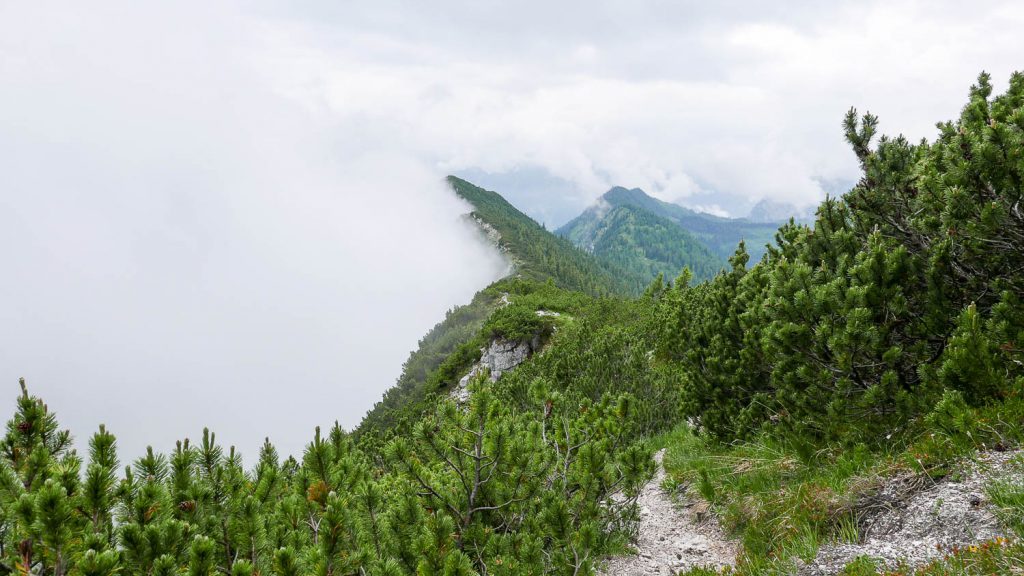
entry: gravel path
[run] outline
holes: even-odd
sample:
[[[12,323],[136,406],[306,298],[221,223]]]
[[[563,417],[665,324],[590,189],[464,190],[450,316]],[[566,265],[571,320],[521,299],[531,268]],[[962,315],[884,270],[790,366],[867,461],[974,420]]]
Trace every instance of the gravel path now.
[[[993,514],[985,493],[985,486],[994,479],[1024,480],[1023,467],[1024,451],[981,453],[975,462],[966,463],[962,472],[911,494],[906,494],[898,481],[886,486],[878,496],[888,503],[888,510],[871,518],[866,525],[866,538],[861,543],[822,545],[816,559],[797,568],[796,573],[802,576],[823,576],[838,574],[847,563],[862,555],[873,557],[889,568],[894,568],[901,559],[915,566],[942,555],[954,546],[962,546],[1007,534]],[[695,566],[721,567],[734,564],[737,552],[737,545],[727,539],[704,502],[689,500],[678,505],[661,487],[666,477],[662,462],[663,450],[654,455],[659,467],[655,476],[643,489],[639,497],[640,515],[639,536],[635,543],[637,555],[611,557],[599,574],[606,576],[670,575]]]
[[[640,515],[639,536],[635,545],[638,553],[634,556],[622,556],[610,558],[600,574],[608,576],[638,576],[658,574],[671,574],[695,566],[711,566],[720,567],[734,563],[737,550],[736,545],[725,537],[715,518],[707,510],[706,504],[689,501],[678,506],[661,487],[666,476],[662,463],[665,450],[661,450],[654,456],[659,467],[655,476],[643,489],[639,497]]]

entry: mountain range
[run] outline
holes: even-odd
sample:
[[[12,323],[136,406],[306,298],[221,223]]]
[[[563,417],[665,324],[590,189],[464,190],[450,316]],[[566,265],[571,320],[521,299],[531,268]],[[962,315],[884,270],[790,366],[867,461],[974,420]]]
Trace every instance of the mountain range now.
[[[754,263],[760,259],[779,226],[788,219],[757,221],[745,218],[725,218],[696,211],[651,197],[639,188],[613,187],[581,214],[558,229],[556,233],[597,256],[628,267],[646,271],[649,276],[661,273],[668,278],[675,278],[684,267],[689,267],[695,278],[708,279],[723,268],[728,257],[732,255],[741,240]]]
[[[752,222],[763,223],[772,223],[777,224],[785,222],[792,218],[796,221],[801,222],[813,222],[815,206],[809,207],[802,210],[790,203],[776,201],[771,199],[766,198],[757,202],[751,209],[746,219]]]

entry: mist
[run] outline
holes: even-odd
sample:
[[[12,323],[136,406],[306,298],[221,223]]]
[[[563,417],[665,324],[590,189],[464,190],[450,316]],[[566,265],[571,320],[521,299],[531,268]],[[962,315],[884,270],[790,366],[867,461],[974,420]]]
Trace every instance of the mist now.
[[[127,3],[5,6],[0,12],[0,245],[0,413],[12,415],[19,377],[25,376],[31,393],[42,396],[82,446],[101,422],[118,436],[122,461],[140,455],[148,444],[161,452],[210,426],[224,445],[236,445],[250,461],[267,435],[282,453],[299,455],[316,425],[352,427],[394,381],[418,339],[452,306],[463,302],[506,270],[501,257],[458,217],[469,210],[445,187],[444,172],[402,148],[400,133],[364,137],[359,120],[323,114],[288,97],[251,55],[265,56],[264,24],[207,4],[139,8]]]
[[[880,115],[880,133],[905,135],[911,140],[935,137],[935,121],[955,117],[979,71],[990,71],[998,93],[1020,61],[1024,5],[1007,0],[973,4],[895,0],[785,3],[576,1],[499,3],[390,0],[362,3],[317,0],[144,3],[126,0],[79,1],[0,2],[0,413],[10,414],[22,375],[79,438],[80,446],[102,421],[119,436],[124,457],[135,457],[149,444],[165,452],[181,437],[198,437],[206,425],[251,457],[266,435],[285,453],[298,454],[316,425],[352,427],[394,381],[418,339],[450,309],[505,272],[507,264],[458,217],[468,209],[443,184],[446,173],[463,174],[495,188],[551,229],[571,218],[614,185],[640,188],[662,199],[737,217],[763,198],[806,207],[858,180],[860,167],[843,138],[839,121],[851,106]]]

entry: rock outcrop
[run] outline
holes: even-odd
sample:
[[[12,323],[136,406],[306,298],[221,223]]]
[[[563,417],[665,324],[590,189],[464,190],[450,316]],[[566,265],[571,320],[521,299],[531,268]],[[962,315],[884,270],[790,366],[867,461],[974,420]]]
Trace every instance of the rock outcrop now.
[[[489,378],[491,382],[495,382],[505,373],[520,365],[541,346],[539,334],[530,341],[522,341],[499,338],[492,340],[488,346],[481,349],[481,358],[459,382],[457,388],[453,391],[452,396],[461,403],[466,401],[469,396],[468,383],[485,370],[489,371]]]
[[[800,576],[826,576],[840,573],[846,564],[861,556],[872,558],[888,569],[895,569],[901,560],[912,566],[920,565],[944,555],[955,547],[963,547],[1001,536],[1009,535],[994,513],[993,507],[986,496],[986,487],[993,481],[1013,479],[1019,481],[1023,463],[1021,451],[979,453],[976,460],[966,463],[961,471],[923,489],[906,493],[899,482],[892,482],[877,495],[876,502],[884,504],[883,511],[867,519],[863,540],[857,543],[829,544],[821,547],[816,558],[802,567],[798,572]]]
[[[495,228],[481,218],[475,215],[470,216],[488,242],[503,252],[508,252],[507,247],[502,244],[502,236]]]

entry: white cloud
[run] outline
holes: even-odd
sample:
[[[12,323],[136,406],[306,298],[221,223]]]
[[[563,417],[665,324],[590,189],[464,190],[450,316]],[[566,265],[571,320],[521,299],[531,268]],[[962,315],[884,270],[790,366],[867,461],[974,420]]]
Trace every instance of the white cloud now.
[[[589,192],[592,199],[614,184],[642,187],[664,198],[686,198],[699,193],[720,195],[724,206],[735,209],[766,197],[803,206],[823,197],[818,180],[855,180],[858,169],[838,126],[850,105],[880,113],[885,130],[918,138],[932,136],[935,122],[956,115],[968,86],[983,68],[1003,81],[1017,64],[1022,9],[1009,2],[968,6],[955,3],[878,2],[808,3],[778,11],[751,3],[720,8],[683,4],[655,9],[642,3],[610,2],[545,9],[533,3],[476,8],[454,3],[426,10],[407,3],[394,4],[385,28],[364,12],[352,11],[343,31],[321,25],[316,29],[332,42],[312,40],[309,30],[298,24],[307,51],[302,66],[289,65],[289,83],[302,88],[291,93],[340,117],[368,114],[377,131],[392,134],[446,170],[480,169],[494,173],[534,165]]]
[[[701,212],[725,218],[730,217],[730,213],[721,207],[715,204],[695,204],[686,206],[698,212]]]
[[[8,281],[0,287],[0,360],[7,382],[23,373],[80,432],[102,420],[151,437],[130,436],[132,449],[151,441],[161,446],[205,423],[219,422],[230,440],[251,448],[266,431],[294,451],[315,423],[354,423],[395,377],[406,352],[447,306],[466,299],[501,268],[455,221],[461,208],[439,184],[446,171],[534,174],[569,183],[580,209],[615,183],[737,215],[761,197],[805,206],[822,196],[821,183],[853,180],[858,168],[840,133],[840,119],[851,105],[880,114],[883,131],[918,138],[932,135],[934,122],[955,116],[979,70],[992,71],[999,87],[1019,63],[1024,7],[1011,1],[974,4],[908,1],[753,3],[538,2],[204,3],[141,4],[122,0],[67,2],[6,3],[0,7],[0,259]]]
[[[450,308],[499,275],[504,265],[458,217],[467,210],[445,187],[442,172],[400,146],[381,146],[342,125],[349,119],[330,119],[295,104],[253,70],[262,40],[239,14],[212,12],[210,21],[194,22],[197,5],[144,12],[134,3],[62,7],[58,20],[43,6],[6,7],[0,15],[0,262],[7,280],[0,285],[0,380],[6,382],[0,412],[11,414],[18,376],[27,376],[32,391],[42,395],[79,437],[85,438],[103,421],[119,436],[126,455],[138,455],[147,443],[167,451],[177,438],[198,436],[205,424],[252,456],[266,434],[286,453],[299,453],[316,425],[354,425],[397,376],[410,348]]]

